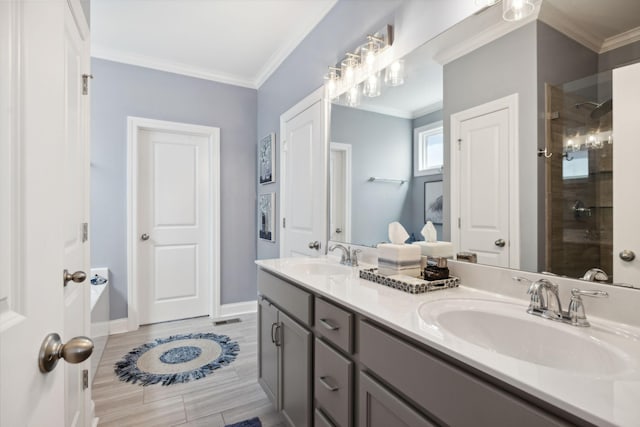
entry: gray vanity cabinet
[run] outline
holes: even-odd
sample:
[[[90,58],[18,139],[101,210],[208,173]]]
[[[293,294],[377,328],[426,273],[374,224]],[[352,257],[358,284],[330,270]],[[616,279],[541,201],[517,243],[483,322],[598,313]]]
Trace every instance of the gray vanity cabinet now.
[[[360,371],[359,380],[358,404],[359,422],[358,427],[427,427],[436,426],[402,400],[389,391],[366,374]]]
[[[308,293],[274,276],[259,270],[258,277],[258,286],[260,294],[258,305],[258,380],[263,389],[275,406],[283,415],[291,426],[300,427],[311,427],[313,422],[312,389],[312,376],[313,334],[306,328],[311,320],[313,297]]]
[[[278,393],[278,385],[279,381],[278,374],[278,350],[275,339],[275,335],[278,322],[278,309],[265,299],[261,299],[258,303],[258,347],[260,356],[258,359],[258,381],[269,398],[279,410]]]

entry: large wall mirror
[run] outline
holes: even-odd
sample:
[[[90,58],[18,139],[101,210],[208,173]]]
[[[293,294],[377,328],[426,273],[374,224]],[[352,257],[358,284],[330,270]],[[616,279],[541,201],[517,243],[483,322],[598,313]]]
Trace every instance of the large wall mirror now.
[[[476,252],[480,263],[579,278],[595,267],[605,272],[596,276],[600,281],[617,282],[613,267],[619,255],[613,248],[613,227],[636,232],[632,224],[614,223],[613,170],[612,154],[615,149],[615,101],[612,97],[612,69],[640,61],[640,2],[633,0],[543,0],[534,20],[515,24],[502,21],[499,7],[492,7],[461,22],[407,55],[404,59],[405,76],[403,85],[384,88],[378,97],[362,97],[359,106],[347,106],[343,97],[332,100],[330,131],[330,237],[332,241],[371,246],[387,240],[387,224],[398,220],[415,240],[421,240],[420,230],[428,219],[436,225],[439,240],[452,240],[456,249]]]

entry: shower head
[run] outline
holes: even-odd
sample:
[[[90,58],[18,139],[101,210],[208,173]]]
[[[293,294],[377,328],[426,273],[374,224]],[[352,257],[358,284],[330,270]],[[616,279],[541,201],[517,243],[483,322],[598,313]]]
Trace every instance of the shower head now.
[[[585,105],[589,105],[594,107],[590,114],[591,119],[597,120],[608,113],[612,111],[612,99],[607,100],[601,103],[597,103],[592,101],[587,101],[575,104],[575,108],[578,109]]]
[[[600,104],[592,111],[590,115],[592,119],[597,120],[599,119],[608,113],[612,111],[612,99],[608,99],[610,100],[605,101]]]

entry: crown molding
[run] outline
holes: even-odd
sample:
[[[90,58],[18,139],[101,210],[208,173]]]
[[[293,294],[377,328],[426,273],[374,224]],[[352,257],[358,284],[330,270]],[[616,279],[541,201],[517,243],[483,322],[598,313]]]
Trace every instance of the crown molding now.
[[[640,41],[640,26],[620,34],[605,39],[601,46],[600,53],[602,53],[616,49],[632,43]]]
[[[489,19],[494,15],[494,24],[480,30],[474,27],[467,27],[466,36],[462,36],[461,40],[445,46],[434,55],[434,60],[443,66],[487,44],[492,42],[517,29],[537,20],[540,13],[540,3],[537,2],[535,11],[525,19],[514,22],[507,22],[502,19],[501,8],[497,7],[491,7],[485,10],[478,11],[481,13],[486,13]]]
[[[117,50],[106,48],[100,45],[92,44],[91,49],[91,56],[97,58],[148,68],[166,72],[188,76],[226,84],[254,89],[258,89],[254,81],[249,79],[243,79],[229,74],[213,72],[210,70],[147,56],[128,53]]]
[[[539,16],[539,20],[550,26],[577,42],[597,53],[601,52],[602,40],[587,31],[581,26],[575,23],[571,18],[549,3],[546,3]]]
[[[412,117],[410,118],[415,119],[421,117],[425,115],[430,114],[443,109],[443,103],[444,102],[440,101],[435,103],[421,108],[412,112]]]
[[[316,20],[308,25],[308,27],[295,38],[293,38],[273,55],[269,59],[257,76],[254,82],[254,86],[258,88],[264,84],[268,79],[279,67],[286,59],[323,19],[335,5],[338,0],[332,0],[320,14],[320,19]]]

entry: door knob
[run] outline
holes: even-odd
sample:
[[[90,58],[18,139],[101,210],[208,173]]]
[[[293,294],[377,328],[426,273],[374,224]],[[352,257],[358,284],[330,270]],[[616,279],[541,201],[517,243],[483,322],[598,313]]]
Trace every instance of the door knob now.
[[[312,241],[314,242],[309,242],[308,247],[311,249],[319,250],[321,246],[320,242],[318,241]]]
[[[342,229],[340,228],[336,228],[335,233],[339,234],[342,233]]]
[[[42,373],[51,372],[56,366],[60,358],[70,363],[75,364],[80,363],[87,359],[92,353],[94,347],[93,342],[90,338],[82,336],[74,337],[65,344],[62,343],[60,336],[56,333],[51,333],[45,337],[40,349],[39,358],[39,368]]]
[[[63,272],[63,278],[64,286],[65,286],[71,281],[78,283],[84,282],[86,278],[86,273],[82,271],[77,271],[73,273],[69,273],[69,272],[66,268]]]
[[[624,249],[626,250],[621,251],[619,254],[620,259],[626,262],[630,262],[634,260],[635,258],[635,254],[633,251]]]
[[[499,247],[504,247],[506,243],[504,239],[499,239],[495,241],[494,244]]]
[[[148,240],[150,236],[146,233],[145,233],[143,234],[142,234],[140,238],[141,238],[142,241],[146,241]]]

